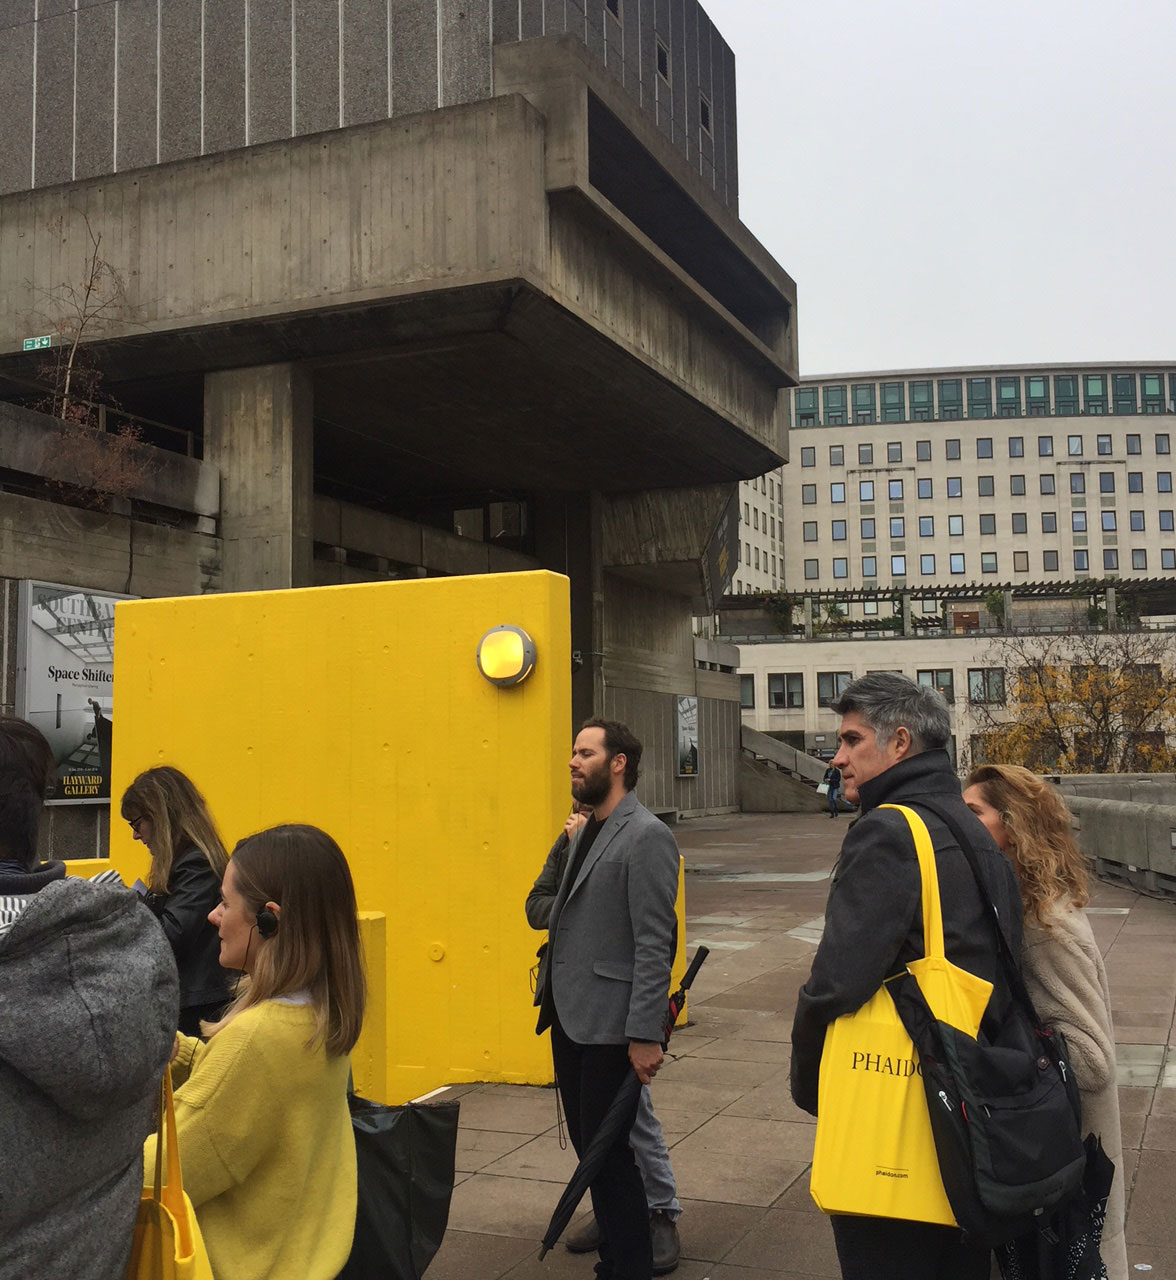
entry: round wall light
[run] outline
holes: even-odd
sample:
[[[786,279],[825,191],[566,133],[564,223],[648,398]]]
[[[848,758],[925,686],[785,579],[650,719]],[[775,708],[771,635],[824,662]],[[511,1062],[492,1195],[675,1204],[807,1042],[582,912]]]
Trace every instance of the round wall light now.
[[[528,633],[520,627],[504,624],[489,630],[478,643],[477,662],[480,673],[490,682],[503,687],[516,685],[524,681],[533,671],[536,660],[536,647]]]

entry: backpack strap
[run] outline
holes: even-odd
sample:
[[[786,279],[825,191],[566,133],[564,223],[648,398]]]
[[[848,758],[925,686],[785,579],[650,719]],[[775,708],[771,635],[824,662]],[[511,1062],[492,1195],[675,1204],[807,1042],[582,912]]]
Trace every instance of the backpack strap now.
[[[1000,957],[1011,992],[1031,1014],[1036,1026],[1041,1024],[1024,983],[1019,958],[1013,955],[998,909],[992,899],[979,866],[979,862],[972,840],[953,814],[938,803],[921,797],[918,802],[919,806],[928,809],[943,821],[957,842],[969,865],[978,888],[982,902],[986,905],[995,929]]]

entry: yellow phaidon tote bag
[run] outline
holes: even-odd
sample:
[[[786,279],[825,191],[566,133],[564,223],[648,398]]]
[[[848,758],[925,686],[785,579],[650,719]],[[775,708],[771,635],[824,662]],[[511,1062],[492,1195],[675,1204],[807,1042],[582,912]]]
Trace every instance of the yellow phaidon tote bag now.
[[[165,1071],[161,1089],[154,1186],[143,1189],[126,1280],[214,1280],[191,1202],[183,1189],[170,1068]],[[162,1181],[165,1146],[166,1152],[166,1183]]]
[[[810,1190],[818,1206],[827,1213],[863,1215],[955,1225],[940,1175],[917,1054],[884,984],[863,1007],[832,1022],[826,1034],[819,1079],[817,1127]],[[886,805],[902,813],[911,827],[921,875],[925,957],[908,966],[936,1017],[975,1037],[992,990],[992,984],[950,963],[945,957],[942,914],[935,857],[928,830],[920,816],[906,806]]]

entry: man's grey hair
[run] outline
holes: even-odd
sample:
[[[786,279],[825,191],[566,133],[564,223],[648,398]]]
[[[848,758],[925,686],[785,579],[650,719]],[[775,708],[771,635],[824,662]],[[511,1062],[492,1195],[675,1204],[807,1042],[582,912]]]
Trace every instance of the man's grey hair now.
[[[907,728],[912,738],[912,754],[946,747],[950,738],[950,710],[943,696],[935,689],[922,685],[898,673],[878,672],[861,677],[851,682],[837,700],[829,705],[840,716],[852,713],[859,715],[874,732],[880,746],[887,744],[901,725]]]

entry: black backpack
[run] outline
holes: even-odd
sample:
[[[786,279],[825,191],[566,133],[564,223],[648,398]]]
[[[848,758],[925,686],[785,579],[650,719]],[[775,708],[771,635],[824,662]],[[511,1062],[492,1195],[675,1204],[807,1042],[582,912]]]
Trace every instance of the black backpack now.
[[[992,1039],[982,1029],[976,1039],[936,1019],[909,972],[887,982],[898,1012],[918,1052],[940,1170],[949,1203],[959,1225],[974,1242],[992,1247],[1030,1231],[1080,1186],[1087,1160],[1082,1139],[1080,1101],[1063,1036],[1058,1029],[1044,1026],[1036,1014],[967,835],[952,814],[921,798],[916,807],[928,809],[945,822],[967,859],[992,920],[1002,968],[1012,997],[1004,1018]]]

